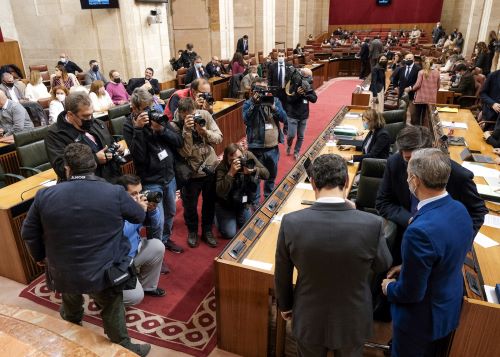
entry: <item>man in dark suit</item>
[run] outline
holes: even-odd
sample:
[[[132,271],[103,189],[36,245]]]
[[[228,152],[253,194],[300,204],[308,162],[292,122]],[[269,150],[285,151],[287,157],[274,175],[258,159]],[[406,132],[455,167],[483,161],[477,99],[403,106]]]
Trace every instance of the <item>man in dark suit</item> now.
[[[446,352],[452,332],[458,325],[463,297],[463,280],[462,269],[466,254],[470,249],[475,235],[471,219],[462,203],[453,199],[446,191],[447,184],[452,168],[449,157],[438,149],[421,149],[413,153],[407,168],[409,186],[411,191],[419,201],[418,210],[404,234],[402,249],[402,266],[393,268],[382,283],[382,290],[391,304],[393,322],[392,345],[392,357],[439,356]]]
[[[432,31],[432,40],[433,44],[437,44],[440,38],[444,36],[445,36],[445,32],[440,22],[437,22],[436,26]]]
[[[382,182],[377,193],[376,208],[381,216],[396,223],[401,237],[403,232],[408,226],[411,217],[416,213],[418,198],[411,194],[407,180],[408,176],[406,171],[407,163],[416,149],[432,147],[432,138],[430,132],[427,128],[419,126],[407,126],[401,130],[397,137],[396,142],[399,152],[389,157],[385,169]],[[446,188],[452,198],[462,203],[466,208],[473,222],[474,231],[478,231],[484,220],[484,215],[488,212],[483,200],[479,195],[473,179],[473,173],[451,160],[451,173]],[[395,263],[400,263],[399,252],[400,241],[393,252]]]
[[[148,67],[145,71],[145,74],[143,78],[131,78],[128,83],[127,88],[127,92],[131,95],[135,88],[141,87],[149,91],[153,95],[158,95],[160,91],[160,86],[158,80],[153,78],[154,72],[153,68]]]
[[[204,78],[208,80],[209,76],[203,65],[201,56],[196,56],[192,67],[189,68],[186,74],[185,79],[185,84],[187,85],[189,84],[196,79]]]
[[[456,65],[455,69],[456,73],[460,75],[460,79],[457,85],[450,87],[450,91],[461,93],[463,95],[474,96],[476,92],[476,87],[474,78],[471,72],[468,68],[464,63],[459,63],[461,64]]]
[[[133,344],[129,338],[126,326],[122,289],[136,284],[136,279],[127,274],[132,259],[128,256],[130,244],[122,232],[124,220],[138,224],[145,220],[145,210],[128,195],[122,186],[109,184],[94,174],[96,167],[94,155],[88,146],[78,143],[71,143],[64,151],[65,170],[67,181],[38,191],[24,222],[21,234],[31,255],[37,264],[46,268],[47,285],[52,290],[62,293],[62,304],[60,315],[64,320],[81,325],[83,317],[83,294],[89,294],[101,310],[104,330],[110,340],[142,356],[146,356],[151,348],[148,344]]]
[[[278,88],[277,92],[277,96],[284,108],[287,104],[287,96],[285,92],[285,88],[289,75],[290,70],[287,67],[285,61],[285,52],[279,52],[278,55],[277,62],[272,63],[269,67],[269,70],[267,78],[269,87],[274,87]]]
[[[392,261],[383,234],[383,220],[378,216],[357,210],[351,202],[345,200],[348,177],[347,165],[344,159],[337,155],[328,154],[319,157],[313,162],[311,183],[316,195],[316,203],[309,208],[285,215],[282,220],[276,249],[275,288],[278,306],[284,319],[293,321],[293,333],[297,341],[298,356],[307,357],[327,356],[327,350],[333,350],[336,356],[362,356],[364,343],[372,333],[372,308],[370,286],[370,276],[389,267]],[[298,271],[298,277],[294,289],[293,278],[294,266]]]
[[[244,35],[242,38],[238,39],[237,43],[236,52],[239,52],[243,54],[241,55],[248,55],[249,51],[248,39],[248,35]]]
[[[370,67],[369,46],[369,39],[365,38],[361,45],[360,50],[358,54],[361,62],[361,68],[359,78],[361,79],[365,79],[365,78],[370,72]]]
[[[482,112],[482,120],[491,121],[496,121],[500,114],[500,69],[489,74],[484,84],[480,93],[480,96],[483,103]],[[497,127],[500,127],[500,122],[497,121]]]
[[[77,72],[82,73],[83,71],[77,64],[71,61],[65,53],[61,53],[60,58],[57,64],[59,65],[63,65],[68,73],[76,74],[74,73]]]
[[[211,61],[206,65],[206,71],[210,79],[212,77],[218,77],[222,75],[220,74],[226,74],[226,70],[224,67],[217,56],[213,56]]]
[[[407,53],[404,58],[403,65],[397,68],[392,76],[392,83],[394,87],[398,89],[398,95],[399,99],[403,95],[406,88],[411,87],[416,83],[418,77],[418,73],[421,68],[414,63],[414,55],[411,53]],[[408,93],[410,101],[414,99],[415,92],[411,88]]]

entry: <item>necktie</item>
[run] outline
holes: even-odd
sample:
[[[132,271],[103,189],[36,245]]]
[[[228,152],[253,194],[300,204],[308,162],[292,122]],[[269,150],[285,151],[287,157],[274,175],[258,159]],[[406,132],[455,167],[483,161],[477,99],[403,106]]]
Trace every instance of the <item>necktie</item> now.
[[[279,67],[278,80],[280,84],[281,87],[283,87],[283,65],[280,65]]]
[[[409,66],[407,66],[406,73],[405,74],[405,78],[408,78],[410,71],[411,67]]]

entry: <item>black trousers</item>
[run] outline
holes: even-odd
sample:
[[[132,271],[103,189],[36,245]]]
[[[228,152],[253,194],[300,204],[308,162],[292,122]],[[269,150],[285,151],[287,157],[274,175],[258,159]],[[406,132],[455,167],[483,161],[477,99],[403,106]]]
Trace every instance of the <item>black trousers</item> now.
[[[365,59],[367,60],[361,60],[361,68],[359,77],[360,79],[364,79],[369,73],[370,75],[371,68],[369,59]]]
[[[214,174],[202,177],[190,179],[181,190],[181,197],[183,202],[184,212],[184,220],[189,232],[198,232],[198,221],[199,223],[197,208],[198,200],[201,192],[203,202],[202,203],[202,230],[211,230],[214,221],[216,196],[215,181],[215,175]]]

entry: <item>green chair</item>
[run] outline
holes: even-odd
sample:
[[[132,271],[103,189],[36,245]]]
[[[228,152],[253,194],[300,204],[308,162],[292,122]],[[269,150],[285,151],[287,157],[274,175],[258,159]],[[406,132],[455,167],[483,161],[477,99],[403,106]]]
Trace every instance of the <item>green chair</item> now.
[[[126,104],[120,105],[109,108],[108,112],[108,116],[109,120],[123,116],[125,116],[125,117],[129,115],[131,111],[130,104]]]
[[[391,145],[395,143],[397,136],[402,129],[406,126],[406,123],[404,122],[396,122],[394,123],[387,124],[386,123],[385,128],[389,133],[391,140]]]
[[[362,163],[358,185],[358,188],[356,200],[356,205],[358,209],[376,214],[375,203],[376,195],[384,173],[386,163],[386,159],[365,158]]]
[[[389,124],[401,122],[406,122],[406,110],[404,109],[397,109],[393,110],[385,111],[382,114],[387,125],[388,124]]]
[[[14,182],[19,181],[24,179],[24,177],[22,176],[10,173],[6,173],[0,162],[0,188],[2,188]]]
[[[160,91],[159,95],[161,100],[167,101],[173,94],[176,90],[176,88],[171,88],[169,89],[168,89]]]
[[[111,119],[111,126],[113,134],[115,141],[119,141],[123,139],[123,129],[126,118],[125,116],[121,116],[116,118]]]
[[[50,169],[51,167],[45,147],[44,139],[48,131],[49,126],[44,126],[42,127],[38,127],[32,130],[16,133],[14,135],[14,140],[16,147],[17,155],[20,165],[20,171],[23,176],[27,177],[46,170]]]

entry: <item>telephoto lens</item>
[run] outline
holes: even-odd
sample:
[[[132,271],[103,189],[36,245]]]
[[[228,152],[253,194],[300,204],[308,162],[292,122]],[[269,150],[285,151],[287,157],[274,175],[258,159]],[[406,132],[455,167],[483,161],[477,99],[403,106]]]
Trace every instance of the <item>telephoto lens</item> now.
[[[162,200],[162,192],[158,192],[146,190],[140,193],[145,196],[148,202],[155,203],[160,203]]]

